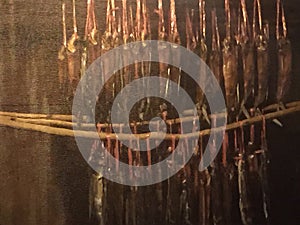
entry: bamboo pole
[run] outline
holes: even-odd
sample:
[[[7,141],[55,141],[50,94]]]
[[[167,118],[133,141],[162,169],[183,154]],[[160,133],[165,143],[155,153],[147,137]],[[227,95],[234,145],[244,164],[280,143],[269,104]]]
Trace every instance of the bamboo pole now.
[[[24,118],[14,118],[15,121],[18,121],[28,123],[34,124],[43,125],[54,127],[64,127],[70,129],[72,129],[75,124],[75,123],[72,122],[59,120],[45,119],[41,118],[43,119],[36,118],[38,119]],[[87,125],[91,125],[93,124],[85,124]],[[92,126],[96,127],[95,126],[95,125]]]
[[[40,119],[54,119],[66,121],[73,121],[71,120],[76,118],[72,115],[68,115],[52,114],[40,114],[24,113],[8,112],[4,112],[0,111],[0,116],[7,116],[19,118],[23,118]]]
[[[281,117],[286,116],[293,113],[300,112],[300,106],[298,105],[293,107],[274,112],[269,113],[264,115],[260,115],[247,119],[237,122],[229,124],[225,127],[220,127],[212,129],[208,129],[193,133],[183,134],[164,134],[161,132],[152,132],[150,138],[150,133],[136,134],[134,136],[140,139],[145,139],[149,138],[154,139],[163,139],[170,140],[182,138],[196,138],[200,136],[205,136],[209,135],[213,132],[221,132],[225,130],[227,131],[246,126],[263,121],[263,119],[268,120],[272,120]],[[19,129],[23,129],[28,130],[37,131],[50,134],[64,136],[74,136],[74,131],[70,129],[53,127],[44,125],[30,123],[22,121],[16,121],[16,118],[0,115],[0,125],[2,125]],[[112,141],[113,139],[124,140],[129,140],[132,136],[129,134],[119,134],[109,133],[111,134],[101,132],[97,134],[96,132],[90,131],[76,130],[76,137],[91,138],[96,138],[105,139],[109,137]]]
[[[59,128],[42,125],[37,125],[19,121],[15,121],[14,118],[7,116],[0,115],[0,125],[14,128],[41,132],[49,134],[52,134],[62,136],[70,136],[70,137],[74,136],[74,131],[69,129]]]
[[[29,114],[25,113],[5,112],[0,112],[0,116],[8,116],[13,118],[17,121],[30,123],[35,124],[46,125],[54,127],[63,127],[72,129],[77,123],[71,121],[77,121],[77,117],[70,115],[63,115],[55,114],[51,115],[41,114]],[[164,121],[169,125],[183,123],[191,122],[195,120],[195,116],[185,116],[184,118],[171,119]],[[262,111],[264,114],[273,111],[280,109],[281,105],[279,104],[273,104],[264,108]],[[138,122],[130,123],[131,127],[137,126],[148,125],[156,125],[156,122],[142,121],[144,122]],[[84,129],[94,128],[96,124],[80,122],[77,126]],[[101,124],[101,128],[114,127],[125,127],[129,124],[109,124]],[[286,109],[294,108],[295,107],[300,106],[300,101],[296,101],[294,102],[290,102],[285,105]],[[224,113],[219,113],[214,115],[209,115],[209,118],[216,116],[218,119],[227,115]],[[187,115],[193,114],[193,110],[188,110],[184,112]]]

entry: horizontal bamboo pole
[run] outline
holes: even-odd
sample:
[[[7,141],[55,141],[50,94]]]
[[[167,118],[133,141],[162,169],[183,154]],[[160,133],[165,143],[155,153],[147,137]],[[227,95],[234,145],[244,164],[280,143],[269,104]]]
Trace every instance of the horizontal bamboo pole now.
[[[280,109],[281,106],[285,106],[283,107],[288,108],[299,106],[300,105],[300,101],[293,101],[295,102],[291,102],[283,105],[284,104],[273,104],[265,107],[262,111],[262,112],[266,112],[264,113]]]
[[[82,128],[83,129],[95,128],[95,124],[89,123],[78,124],[73,122],[59,120],[45,119],[37,119],[19,118],[15,118],[14,117],[15,121],[17,121],[34,124],[44,125],[54,127],[62,127],[70,129],[73,129],[73,126]]]
[[[51,115],[41,114],[28,114],[24,113],[4,112],[0,112],[0,115],[13,117],[20,121],[34,124],[47,125],[55,127],[63,127],[72,129],[74,124],[75,127],[77,123],[70,122],[74,119],[73,121],[77,121],[76,117],[72,115],[63,115],[55,114]],[[184,118],[170,119],[165,121],[168,125],[188,122],[192,122],[197,117],[193,116],[185,116]],[[279,109],[281,105],[277,104],[272,104],[262,109],[262,112],[267,113]],[[142,122],[130,123],[131,127],[137,126],[148,125],[156,125],[155,122],[144,121]],[[102,128],[113,127],[118,127],[122,126],[125,127],[129,125],[123,124],[111,124],[105,123],[100,125]],[[81,127],[82,129],[86,129],[91,128],[96,126],[90,123],[78,123],[77,127]],[[287,109],[298,106],[300,106],[300,101],[296,101],[294,102],[288,103],[284,105]],[[209,115],[209,117],[216,116],[217,118],[224,117],[226,113],[220,113],[213,115]],[[192,113],[192,110],[185,111],[187,114]]]
[[[42,132],[43,133],[55,135],[64,136],[74,137],[74,131],[71,129],[61,128],[48,126],[46,125],[33,124],[25,122],[20,121],[16,121],[15,118],[14,118],[7,116],[0,115],[0,125],[14,128],[19,129]],[[97,133],[98,132],[83,131],[79,131],[79,135],[77,135],[81,137],[92,138],[97,138],[99,137]],[[103,138],[105,137],[104,135]]]
[[[7,116],[19,118],[23,118],[40,119],[54,119],[66,121],[73,121],[71,120],[75,117],[72,115],[68,115],[52,114],[54,115],[48,114],[39,114],[25,113],[7,112],[1,112],[0,110],[0,116]]]
[[[297,106],[282,110],[270,113],[264,115],[260,115],[247,119],[237,122],[229,124],[225,127],[220,127],[212,129],[208,129],[193,133],[183,134],[168,134],[164,134],[160,132],[151,132],[151,139],[167,139],[169,140],[183,138],[196,138],[200,136],[205,136],[209,135],[213,132],[221,132],[225,129],[227,131],[246,126],[253,124],[258,123],[264,120],[272,120],[281,117],[286,116],[293,113],[300,112],[300,106]],[[2,125],[20,129],[32,130],[55,135],[66,136],[74,136],[74,131],[71,129],[53,127],[45,125],[35,124],[30,123],[22,121],[18,121],[14,118],[9,116],[0,116],[0,125]],[[110,139],[127,140],[131,139],[131,135],[127,134],[119,134],[109,133],[111,134],[100,132],[102,133],[97,134],[97,132],[79,130],[75,132],[78,137],[91,138],[95,138],[100,137],[101,139],[105,139],[109,137]],[[144,133],[142,134],[136,134],[135,137],[142,139],[146,139],[150,137],[150,133]]]

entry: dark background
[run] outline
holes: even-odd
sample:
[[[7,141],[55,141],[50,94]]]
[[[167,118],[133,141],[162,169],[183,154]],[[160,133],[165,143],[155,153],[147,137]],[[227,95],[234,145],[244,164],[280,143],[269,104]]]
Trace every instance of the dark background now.
[[[72,225],[87,224],[88,218],[88,190],[90,169],[79,153],[73,138],[64,138],[30,131],[18,130],[0,126],[0,224],[6,225],[65,224]],[[71,106],[70,93],[59,88],[57,64],[57,52],[60,47],[62,38],[61,25],[61,1],[7,0],[0,0],[0,110],[7,111],[42,113],[70,113]],[[271,210],[272,224],[299,224],[300,219],[297,207],[300,201],[300,154],[297,146],[300,135],[300,114],[295,114],[281,120],[284,125],[283,129],[269,122],[267,131],[269,148],[272,154],[271,173]],[[285,0],[285,6],[290,38],[293,46],[293,80],[291,90],[290,100],[300,99],[300,44],[298,40],[300,36],[300,3],[295,0]],[[274,35],[275,29],[275,0],[263,0],[263,16],[270,21],[272,38],[271,47],[272,63],[270,69],[271,77],[270,86],[274,88],[276,79],[276,64]],[[184,44],[185,28],[185,6],[197,9],[197,1],[176,1],[179,27]],[[82,34],[85,21],[86,1],[80,0],[76,3],[78,9],[77,14],[79,34]],[[96,13],[101,32],[104,26],[106,1],[101,0],[95,0],[97,9]],[[217,0],[218,11],[221,33],[224,33],[223,1]],[[67,0],[67,11],[68,37],[72,33],[71,21],[71,1]],[[154,37],[156,33],[157,16],[153,13],[151,19]],[[152,13],[157,2],[148,0],[148,4]]]

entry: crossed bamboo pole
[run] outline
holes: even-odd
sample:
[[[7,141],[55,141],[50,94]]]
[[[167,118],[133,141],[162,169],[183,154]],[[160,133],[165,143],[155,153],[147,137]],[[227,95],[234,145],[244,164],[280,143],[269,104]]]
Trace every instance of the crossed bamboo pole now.
[[[0,112],[0,126],[5,126],[13,128],[35,131],[54,135],[74,137],[75,135],[73,128],[74,125],[77,137],[90,138],[94,139],[96,138],[105,139],[109,138],[112,140],[116,139],[121,140],[129,140],[133,137],[129,134],[123,133],[114,134],[116,133],[111,133],[88,131],[96,125],[89,123],[83,123],[71,122],[77,119],[71,115],[54,115],[38,114],[7,112]],[[261,122],[264,120],[273,120],[295,113],[300,112],[300,101],[292,102],[285,105],[285,109],[278,110],[279,106],[278,104],[270,105],[263,109],[264,114],[259,115],[223,126],[211,129],[207,129],[192,133],[180,134],[166,134],[164,135],[160,132],[135,134],[136,138],[143,139],[151,138],[152,139],[161,139],[170,140],[182,138],[193,138],[201,136],[207,136],[214,132],[218,132],[227,131]],[[196,117],[185,117],[182,119],[167,120],[166,123],[170,124],[193,121]],[[149,124],[149,122],[143,122],[139,123],[129,124],[135,126]],[[122,124],[109,125],[115,127],[122,126]],[[110,126],[107,124],[102,124],[101,127]],[[225,116],[220,114],[219,113],[216,117]]]

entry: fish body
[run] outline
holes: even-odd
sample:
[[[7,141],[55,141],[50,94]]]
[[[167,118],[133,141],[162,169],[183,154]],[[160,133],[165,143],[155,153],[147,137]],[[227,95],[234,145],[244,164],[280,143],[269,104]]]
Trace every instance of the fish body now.
[[[241,46],[242,52],[243,75],[244,87],[244,93],[243,97],[244,103],[246,103],[250,96],[254,94],[255,76],[255,58],[254,43],[250,42],[247,42]]]
[[[223,43],[223,67],[224,83],[225,87],[226,99],[227,107],[229,111],[235,111],[237,106],[238,100],[237,90],[238,86],[238,51],[237,47],[234,42],[233,42],[229,39],[226,38]]]
[[[259,106],[263,103],[264,103],[267,98],[268,94],[268,90],[269,70],[269,60],[268,45],[268,41],[263,35],[259,35],[258,38],[256,46],[257,62],[257,83],[258,83],[256,99],[255,100],[255,108]]]
[[[222,55],[221,51],[215,50],[216,51],[212,51],[209,58],[209,66],[212,72],[215,76],[215,77],[220,85],[221,87],[223,83],[222,65]]]
[[[276,97],[278,102],[282,102],[287,95],[288,93],[291,82],[292,59],[292,53],[291,44],[289,40],[284,38],[280,38],[277,44],[278,50],[278,73],[277,92]]]

